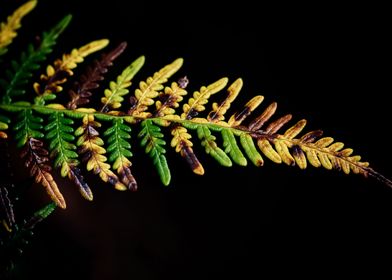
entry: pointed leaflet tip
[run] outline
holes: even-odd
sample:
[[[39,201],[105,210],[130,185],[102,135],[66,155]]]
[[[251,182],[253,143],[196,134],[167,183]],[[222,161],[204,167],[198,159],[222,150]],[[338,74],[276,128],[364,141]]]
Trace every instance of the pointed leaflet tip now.
[[[71,21],[72,19],[72,15],[70,14],[66,16],[59,22],[57,24],[50,32],[50,34],[56,38],[65,30]]]

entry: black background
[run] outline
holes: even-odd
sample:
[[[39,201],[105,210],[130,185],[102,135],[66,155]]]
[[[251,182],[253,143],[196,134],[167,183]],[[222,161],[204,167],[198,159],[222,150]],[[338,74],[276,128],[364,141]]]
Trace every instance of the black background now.
[[[95,196],[93,204],[82,199],[73,186],[64,184],[61,188],[68,203],[67,211],[58,210],[41,225],[22,262],[21,278],[66,279],[77,277],[83,279],[223,279],[229,276],[245,279],[275,278],[282,275],[319,277],[380,272],[389,277],[391,243],[392,191],[373,179],[310,167],[304,171],[266,161],[265,167],[221,167],[208,157],[195,140],[195,150],[207,170],[205,176],[195,176],[174,150],[167,151],[173,179],[169,187],[162,187],[149,159],[134,140],[133,170],[141,188],[137,193],[119,192],[88,175]],[[128,48],[111,70],[108,79],[113,78],[128,64],[140,55],[146,55],[146,64],[136,78],[143,79],[180,56],[186,61],[179,75],[187,75],[190,80],[189,91],[195,90],[224,76],[232,81],[241,76],[245,83],[239,99],[233,107],[238,108],[257,93],[265,96],[264,106],[275,100],[279,103],[278,115],[293,113],[295,121],[305,117],[309,121],[308,130],[319,129],[350,146],[376,169],[387,176],[391,176],[389,160],[391,156],[389,132],[390,128],[390,48],[387,11],[386,7],[359,5],[271,5],[223,4],[217,7],[185,2],[176,5],[113,0],[109,1],[40,1],[36,9],[23,22],[23,28],[15,44],[33,40],[34,36],[48,29],[66,14],[72,13],[75,18],[61,37],[52,58],[95,39],[110,38],[112,47],[123,41],[128,41]],[[33,186],[27,206],[33,209],[48,201],[44,191],[38,186]],[[2,18],[23,1],[0,0],[5,4],[0,11]]]

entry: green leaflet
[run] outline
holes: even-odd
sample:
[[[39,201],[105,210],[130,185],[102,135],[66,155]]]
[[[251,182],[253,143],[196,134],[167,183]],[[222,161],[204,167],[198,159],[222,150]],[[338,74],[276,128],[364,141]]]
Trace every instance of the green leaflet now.
[[[150,155],[157,170],[159,175],[162,182],[165,186],[169,185],[171,178],[170,170],[169,169],[165,155],[166,151],[163,146],[167,143],[162,139],[164,135],[161,133],[161,129],[157,126],[153,124],[151,120],[146,120],[141,123],[142,129],[137,137],[141,138],[141,145],[145,148],[145,152]]]
[[[167,82],[168,78],[180,69],[183,63],[183,58],[179,58],[167,65],[162,68],[151,77],[148,77],[146,81],[141,81],[139,84],[139,88],[135,90],[134,97],[136,98],[135,101],[136,103],[132,105],[130,112],[131,115],[145,118],[151,115],[151,112],[146,112],[149,106],[153,105],[155,103],[154,99],[159,95],[160,90],[164,89],[163,84]]]
[[[43,138],[44,134],[39,130],[42,130],[43,126],[42,124],[43,120],[41,117],[34,116],[31,109],[23,109],[18,115],[18,119],[16,123],[13,127],[14,131],[16,132],[15,137],[16,142],[17,140],[17,147],[21,147],[25,145],[29,137],[36,138]]]
[[[242,166],[246,166],[247,165],[247,161],[237,144],[235,137],[233,133],[230,129],[222,129],[221,134],[222,132],[223,141],[223,145],[225,148],[225,152],[229,154],[235,163]]]
[[[35,217],[39,219],[40,220],[47,218],[56,208],[57,207],[56,203],[52,202],[50,203],[34,213],[33,217]]]
[[[4,130],[8,129],[8,124],[10,123],[10,119],[8,117],[1,115],[0,116],[0,130]]]
[[[49,149],[51,152],[51,157],[56,159],[54,161],[54,166],[57,168],[61,168],[61,173],[62,177],[67,176],[69,171],[70,165],[76,165],[79,163],[77,159],[79,155],[75,152],[76,146],[71,143],[75,138],[73,134],[74,130],[72,127],[73,123],[73,120],[66,118],[63,113],[59,113],[55,112],[49,116],[49,122],[45,129],[46,133],[45,138],[49,140]]]
[[[131,129],[128,125],[124,123],[122,119],[114,119],[112,127],[111,127],[105,131],[104,136],[108,136],[107,140],[108,148],[105,150],[110,154],[108,158],[109,162],[114,162],[120,157],[124,157],[129,158],[133,156],[130,150],[131,146],[128,139],[132,138],[130,134]],[[119,166],[113,166],[113,169],[117,169]]]
[[[11,64],[11,68],[6,70],[6,75],[7,79],[0,79],[0,84],[4,91],[2,99],[2,104],[9,104],[12,102],[12,98],[26,94],[26,86],[33,75],[33,72],[40,68],[40,63],[46,60],[47,56],[51,53],[58,37],[70,23],[72,16],[68,15],[61,20],[57,25],[48,32],[43,32],[42,38],[39,46],[35,48],[32,44],[29,45],[26,52],[22,52],[19,62],[14,60]]]
[[[125,186],[129,189],[135,191],[137,190],[137,183],[131,172],[131,163],[129,159],[132,155],[130,150],[131,146],[129,142],[131,129],[128,124],[124,123],[123,119],[118,118],[113,120],[113,124],[110,128],[105,131],[104,136],[107,136],[107,144],[109,144],[107,149],[107,153],[109,153],[109,162],[112,162],[112,168],[117,171],[120,179]]]
[[[222,165],[228,167],[232,166],[232,163],[230,159],[224,151],[218,147],[216,141],[215,143],[216,137],[212,135],[210,130],[206,126],[200,125],[197,129],[198,138],[202,141],[201,145],[205,147],[205,150],[207,154],[209,154],[215,159]]]
[[[103,103],[103,108],[99,111],[105,112],[111,109],[116,109],[121,107],[121,103],[124,99],[123,96],[129,93],[128,87],[130,87],[132,79],[135,75],[142,67],[145,61],[145,57],[143,56],[138,58],[127,67],[123,71],[117,78],[116,82],[111,81],[108,89],[105,89],[104,94],[106,96],[101,98],[101,102]]]
[[[264,162],[263,159],[257,150],[254,144],[253,138],[248,134],[242,133],[240,136],[240,142],[245,152],[248,157],[252,162],[255,166],[263,166]]]
[[[32,0],[25,3],[15,10],[12,14],[7,17],[7,22],[0,22],[0,56],[5,54],[8,51],[7,46],[11,44],[13,40],[17,35],[17,31],[21,26],[21,20],[30,12],[34,9],[37,3],[37,0]]]

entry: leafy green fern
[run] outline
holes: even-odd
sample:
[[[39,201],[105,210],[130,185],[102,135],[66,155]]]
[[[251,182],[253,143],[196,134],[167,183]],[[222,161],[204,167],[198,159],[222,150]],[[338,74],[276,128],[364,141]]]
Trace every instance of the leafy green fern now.
[[[152,75],[132,86],[145,62],[145,56],[139,56],[122,71],[114,81],[109,82],[104,90],[98,90],[105,80],[104,76],[126,47],[126,42],[122,43],[92,62],[83,73],[74,78],[74,84],[66,84],[74,74],[74,70],[88,56],[100,51],[109,45],[109,40],[103,39],[90,42],[63,55],[42,70],[41,63],[47,59],[59,36],[70,22],[72,16],[67,16],[48,32],[44,32],[38,46],[29,45],[18,61],[11,61],[1,82],[0,127],[0,137],[5,141],[14,140],[31,175],[37,183],[41,184],[57,206],[66,209],[66,201],[61,192],[61,187],[56,183],[54,173],[58,172],[63,177],[69,179],[86,199],[93,200],[93,193],[83,175],[86,171],[90,171],[119,190],[137,190],[137,184],[131,163],[133,142],[138,141],[150,157],[163,184],[169,186],[171,179],[170,162],[165,153],[170,146],[181,156],[195,174],[204,175],[205,169],[194,150],[197,141],[211,157],[225,167],[253,165],[263,167],[266,158],[277,164],[282,163],[304,169],[309,165],[375,177],[392,188],[392,182],[375,171],[349,148],[329,137],[323,137],[321,129],[302,134],[306,125],[306,120],[302,120],[284,129],[293,117],[290,113],[274,120],[277,104],[273,102],[257,113],[265,97],[257,94],[234,114],[226,115],[240,93],[243,83],[241,77],[231,82],[226,76],[189,93],[187,77],[175,80],[171,79],[181,68],[184,62],[181,57],[159,69]],[[2,55],[14,36],[19,23],[12,19],[13,25],[5,23],[0,30]],[[212,95],[222,94],[221,102],[209,103]],[[22,13],[16,12],[19,17],[24,16],[36,2],[31,0],[29,8]],[[35,73],[42,73],[35,82],[31,80]],[[64,88],[68,88],[68,96],[63,94]],[[134,131],[139,139],[131,139]],[[94,97],[93,106],[86,107]],[[31,86],[35,91],[26,91]]]

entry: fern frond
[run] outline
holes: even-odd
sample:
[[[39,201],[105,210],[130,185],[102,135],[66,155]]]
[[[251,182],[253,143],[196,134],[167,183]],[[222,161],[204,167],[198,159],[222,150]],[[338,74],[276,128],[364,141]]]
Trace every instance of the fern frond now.
[[[63,196],[59,190],[58,187],[51,174],[51,167],[47,163],[49,160],[48,156],[48,152],[43,146],[43,142],[39,140],[29,136],[22,151],[21,156],[26,161],[25,165],[30,171],[30,175],[35,178],[35,182],[41,184],[45,189],[51,198],[59,207],[64,209],[66,208],[66,204]]]
[[[33,87],[38,96],[35,100],[35,105],[44,105],[45,101],[52,100],[56,97],[55,94],[59,92],[63,89],[60,85],[66,82],[68,77],[73,75],[72,69],[76,68],[78,63],[84,62],[84,58],[90,54],[100,50],[108,45],[109,41],[110,40],[104,39],[100,40],[94,41],[85,45],[78,49],[73,49],[70,54],[64,54],[61,59],[56,60],[53,65],[49,65],[46,69],[46,74],[42,74],[40,77],[40,81],[34,83]]]
[[[42,122],[43,124],[43,118],[39,117],[33,115],[33,111],[30,109],[24,109],[19,112],[17,119],[17,123],[13,127],[14,131],[16,131],[15,138],[17,142],[17,147],[25,146],[29,138],[36,138],[36,139],[45,137],[41,131],[43,127]]]
[[[227,154],[229,154],[235,163],[241,166],[245,166],[247,165],[247,161],[245,157],[239,147],[237,143],[237,141],[233,133],[230,129],[222,129],[221,133],[222,135],[223,141],[223,145]]]
[[[179,108],[179,102],[183,101],[183,97],[188,93],[185,89],[186,85],[184,82],[181,86],[176,82],[172,82],[171,87],[165,87],[164,92],[160,93],[159,98],[155,103],[156,107],[156,111],[154,115],[155,117],[174,116],[175,112],[175,108]],[[181,80],[186,79],[187,81],[186,77]]]
[[[241,89],[243,85],[243,81],[239,78],[231,85],[230,86],[227,90],[226,98],[220,103],[216,103],[216,102],[212,104],[212,110],[208,115],[207,120],[214,123],[217,122],[222,121],[226,118],[224,116],[228,109],[230,108],[231,104],[236,98],[238,96]]]
[[[179,125],[174,125],[171,131],[173,137],[171,142],[171,146],[184,158],[191,168],[194,173],[200,175],[204,175],[204,169],[202,165],[194,153],[192,148],[193,144],[190,140],[192,136],[187,132],[187,128]]]
[[[193,94],[193,97],[189,98],[188,103],[183,105],[183,112],[181,115],[181,119],[191,119],[198,115],[198,113],[204,111],[205,109],[204,105],[208,102],[209,97],[223,89],[226,85],[228,81],[228,78],[223,78],[211,84],[206,87],[202,86],[199,91],[195,91]]]
[[[32,76],[35,70],[39,69],[40,65],[52,51],[58,37],[65,29],[73,18],[69,15],[61,20],[57,25],[48,32],[44,32],[39,44],[36,48],[31,43],[28,47],[27,51],[22,53],[19,62],[15,61],[12,62],[11,68],[6,71],[7,80],[3,79],[0,79],[0,84],[4,90],[4,94],[2,98],[2,104],[10,104],[12,101],[12,97],[23,95],[26,93],[26,85]]]
[[[110,128],[105,131],[104,136],[108,137],[107,142],[108,145],[107,152],[110,153],[109,162],[113,162],[112,167],[115,171],[116,170],[123,184],[129,189],[135,191],[137,190],[137,185],[136,181],[131,172],[130,166],[132,165],[129,159],[132,155],[130,150],[131,146],[129,142],[131,129],[122,119],[114,119],[113,124]]]
[[[135,90],[135,103],[130,105],[132,106],[129,112],[130,115],[139,117],[144,118],[151,116],[151,113],[145,111],[149,108],[148,107],[154,104],[154,99],[159,95],[159,91],[163,89],[163,84],[167,82],[168,78],[170,77],[180,69],[183,63],[183,58],[179,58],[172,62],[171,64],[167,65],[157,72],[155,72],[153,76],[148,78],[145,82],[143,81],[139,83],[139,88]]]
[[[77,159],[78,155],[76,152],[76,146],[72,142],[75,138],[73,134],[74,130],[72,127],[73,123],[73,120],[68,118],[62,113],[56,113],[49,115],[49,124],[45,127],[46,137],[50,142],[49,143],[50,157],[55,159],[54,162],[54,168],[61,168],[61,176],[66,178],[66,176],[78,186],[80,192],[84,198],[91,201],[93,198],[92,192],[88,185],[85,181],[78,167],[79,163]]]
[[[243,121],[261,104],[264,98],[263,96],[259,95],[258,95],[254,97],[249,101],[248,101],[242,110],[235,113],[231,116],[228,122],[228,126],[235,127],[240,126]]]
[[[48,204],[34,213],[31,218],[26,221],[23,226],[23,229],[21,230],[32,230],[37,224],[45,219],[51,214],[53,213],[57,206],[54,202]]]
[[[103,146],[104,144],[103,140],[99,136],[99,132],[95,129],[101,126],[100,122],[95,121],[94,114],[86,114],[83,118],[83,125],[78,128],[75,132],[75,135],[79,137],[77,141],[77,144],[80,148],[78,152],[83,155],[83,161],[87,163],[87,170],[99,175],[102,180],[111,184],[118,190],[126,190],[127,188],[124,184],[120,182],[119,178],[110,170],[110,165],[106,163],[107,159],[105,155],[106,151]]]
[[[130,92],[127,88],[131,86],[131,81],[137,72],[140,70],[144,63],[146,57],[141,56],[124,69],[122,73],[118,76],[116,82],[112,81],[109,85],[109,89],[105,89],[104,93],[105,97],[100,98],[103,105],[100,111],[105,113],[111,109],[117,109],[121,106],[121,102],[125,99],[122,97]]]
[[[0,23],[0,56],[5,54],[7,51],[7,46],[11,44],[13,40],[17,35],[17,31],[21,26],[21,21],[28,13],[34,9],[37,3],[37,0],[31,0],[22,5],[14,11],[12,15],[8,16],[7,22]]]
[[[71,99],[67,104],[67,108],[72,109],[76,109],[78,106],[87,104],[91,101],[89,99],[93,93],[91,91],[99,87],[98,83],[104,79],[104,75],[113,64],[114,60],[121,55],[127,46],[127,42],[122,42],[114,49],[110,52],[102,55],[100,60],[95,60],[92,66],[87,67],[86,73],[81,75],[80,81],[76,82],[73,87],[69,92],[69,95]]]
[[[142,128],[138,136],[141,140],[141,145],[145,148],[145,152],[150,155],[156,168],[162,182],[165,186],[169,185],[171,178],[171,174],[167,162],[165,155],[166,151],[164,147],[167,143],[162,139],[164,135],[161,133],[161,129],[157,126],[153,124],[151,120],[144,120],[141,124]]]
[[[205,149],[206,153],[209,154],[223,166],[229,167],[233,165],[230,159],[227,155],[226,152],[219,148],[216,142],[216,138],[215,136],[211,134],[211,132],[209,128],[205,126],[198,126],[197,129],[198,138],[202,141],[201,144]]]

